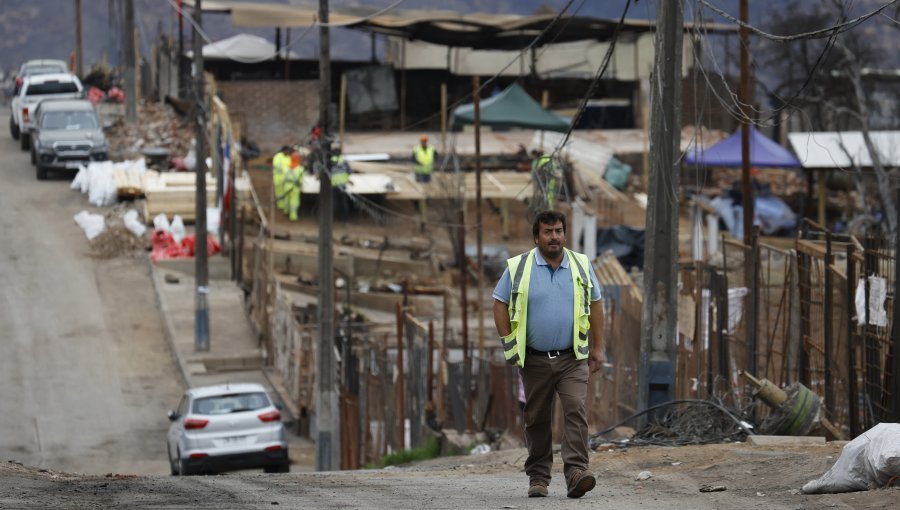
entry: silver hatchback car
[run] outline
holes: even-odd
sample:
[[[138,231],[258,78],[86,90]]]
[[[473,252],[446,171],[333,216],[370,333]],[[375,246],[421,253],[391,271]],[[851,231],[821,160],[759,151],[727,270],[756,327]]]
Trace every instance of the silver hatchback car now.
[[[280,473],[289,472],[288,444],[279,408],[275,406],[263,386],[258,384],[226,384],[221,385],[193,388],[186,391],[177,410],[170,410],[168,416],[172,423],[169,429],[167,441],[168,457],[173,475],[187,475],[217,472],[236,469],[263,468],[265,472]]]

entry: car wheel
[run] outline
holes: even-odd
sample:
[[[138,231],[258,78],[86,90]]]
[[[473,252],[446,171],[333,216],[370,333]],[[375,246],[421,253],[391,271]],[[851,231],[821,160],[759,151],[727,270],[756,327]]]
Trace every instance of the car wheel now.
[[[38,180],[45,180],[47,177],[47,168],[43,166],[38,163],[35,167],[36,169],[36,176]]]
[[[290,467],[289,460],[285,460],[280,463],[264,467],[264,473],[290,473]]]
[[[179,473],[175,462],[172,458],[168,448],[168,444],[166,445],[167,451],[167,456],[170,466],[170,474],[173,476],[177,476]]]
[[[30,146],[30,136],[26,133],[20,133],[20,146],[21,150],[28,150]]]
[[[186,461],[182,457],[179,449],[176,453],[177,455],[176,462],[178,467],[177,471],[180,476],[189,476],[193,474],[193,473],[187,465]]]
[[[14,140],[18,140],[20,135],[18,127],[15,123],[13,118],[14,117],[10,116],[9,126],[11,135]]]

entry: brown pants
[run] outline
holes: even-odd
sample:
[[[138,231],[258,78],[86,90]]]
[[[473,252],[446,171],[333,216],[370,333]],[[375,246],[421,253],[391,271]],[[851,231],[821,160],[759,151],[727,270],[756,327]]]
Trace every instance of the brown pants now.
[[[564,428],[561,446],[561,453],[564,464],[564,474],[567,486],[574,472],[588,469],[588,453],[587,440],[588,426],[584,402],[586,395],[589,372],[587,360],[577,360],[573,352],[569,351],[555,358],[533,354],[526,354],[525,367],[521,370],[526,396],[526,402],[524,414],[526,443],[528,448],[528,456],[525,463],[525,471],[531,481],[543,481],[549,485],[553,461],[552,452],[552,413],[555,396],[559,396],[564,417]]]

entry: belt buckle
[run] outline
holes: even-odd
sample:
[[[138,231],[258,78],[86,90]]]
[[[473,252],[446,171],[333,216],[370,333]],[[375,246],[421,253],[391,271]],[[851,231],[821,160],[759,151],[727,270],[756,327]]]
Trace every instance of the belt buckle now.
[[[555,351],[548,351],[547,354],[549,359],[553,359],[557,358],[560,354],[558,350],[553,350]],[[553,353],[556,353],[554,356]]]

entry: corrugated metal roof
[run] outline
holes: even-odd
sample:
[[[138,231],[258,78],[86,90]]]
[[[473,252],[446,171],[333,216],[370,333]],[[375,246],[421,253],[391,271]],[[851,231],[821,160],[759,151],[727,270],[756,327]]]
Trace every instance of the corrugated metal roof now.
[[[872,166],[872,160],[861,133],[856,130],[846,132],[795,132],[788,135],[791,146],[804,168],[830,169],[834,168],[851,169],[855,166],[867,168]],[[874,131],[869,133],[883,166],[892,167],[900,166],[900,131]]]
[[[377,10],[362,8],[344,8],[329,10],[329,23],[381,34],[392,35],[448,46],[482,49],[520,49],[530,45],[539,34],[537,45],[588,40],[606,41],[612,38],[619,20],[577,16],[562,16],[562,22],[554,22],[556,14],[526,16],[507,14],[477,13],[463,14],[449,11],[395,10],[369,18]],[[232,16],[232,24],[237,27],[308,27],[318,20],[318,8],[267,3],[233,2],[210,0],[202,3],[204,12],[229,12]],[[621,32],[647,32],[655,29],[655,20],[637,20],[624,21]],[[732,32],[737,29],[734,25],[704,23],[703,32]],[[184,0],[184,4],[193,8],[194,0]],[[685,28],[690,30],[694,23],[687,22]]]

